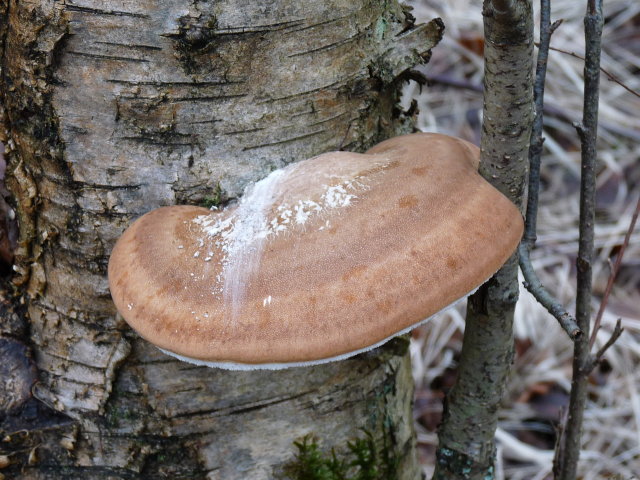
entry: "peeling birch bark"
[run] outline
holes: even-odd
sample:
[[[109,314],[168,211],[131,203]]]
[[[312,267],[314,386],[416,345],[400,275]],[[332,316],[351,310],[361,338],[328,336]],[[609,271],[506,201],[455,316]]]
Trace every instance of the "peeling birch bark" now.
[[[107,288],[106,265],[114,241],[132,220],[154,207],[179,203],[198,204],[220,189],[226,198],[238,197],[247,184],[288,163],[340,147],[358,152],[389,136],[411,131],[413,119],[395,109],[403,71],[426,61],[443,30],[439,20],[420,26],[395,2],[334,0],[313,2],[225,0],[221,1],[67,0],[0,0],[0,122],[7,145],[7,180],[21,228],[13,281],[27,307],[28,334],[21,334],[32,349],[40,376],[22,416],[24,432],[11,432],[19,423],[3,422],[2,451],[14,451],[13,464],[4,471],[26,478],[147,478],[270,479],[293,454],[292,441],[312,432],[328,447],[343,446],[364,427],[380,436],[385,423],[394,425],[394,447],[400,461],[401,478],[418,478],[410,408],[412,389],[407,352],[399,339],[374,354],[324,366],[278,372],[225,372],[185,364],[165,356],[133,334],[116,314]]]

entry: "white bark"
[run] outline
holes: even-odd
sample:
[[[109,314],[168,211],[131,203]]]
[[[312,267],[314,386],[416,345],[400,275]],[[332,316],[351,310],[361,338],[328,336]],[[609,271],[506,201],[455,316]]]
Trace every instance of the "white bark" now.
[[[8,184],[15,198],[20,234],[14,281],[26,301],[29,333],[22,339],[32,346],[41,379],[32,390],[37,399],[66,416],[54,416],[49,429],[33,429],[30,439],[13,436],[7,448],[15,450],[15,469],[25,478],[154,478],[267,479],[293,454],[292,440],[312,432],[328,446],[342,446],[363,427],[380,434],[383,421],[391,420],[405,478],[417,478],[410,413],[411,385],[407,355],[393,349],[330,365],[279,372],[226,372],[188,365],[161,354],[130,331],[116,314],[107,288],[106,265],[112,244],[133,219],[154,207],[178,203],[200,203],[220,186],[227,199],[238,196],[246,184],[287,163],[339,148],[361,150],[386,137],[410,129],[411,120],[394,111],[402,72],[425,59],[442,32],[438,22],[416,27],[395,2],[339,0],[313,2],[226,0],[218,1],[130,0],[26,1],[0,0],[1,104],[0,119],[7,134]],[[30,465],[26,445],[38,453]]]

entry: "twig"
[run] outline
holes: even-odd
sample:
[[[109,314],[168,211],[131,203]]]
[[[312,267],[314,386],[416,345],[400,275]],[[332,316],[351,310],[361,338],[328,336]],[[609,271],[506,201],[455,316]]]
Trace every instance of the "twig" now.
[[[427,79],[428,85],[435,84],[439,84],[458,88],[473,91],[479,93],[483,93],[484,89],[482,84],[469,81],[465,79],[456,78],[446,74],[434,74],[426,77]]]
[[[561,464],[561,459],[564,458],[564,429],[567,419],[567,410],[565,406],[561,406],[559,410],[559,414],[558,416],[559,420],[558,424],[554,428],[556,436],[555,439],[553,465],[552,469],[554,478],[558,478],[559,474],[559,468]]]
[[[530,139],[529,154],[529,171],[528,194],[524,236],[519,248],[519,264],[525,278],[524,284],[527,289],[546,310],[557,319],[561,326],[572,340],[578,339],[582,333],[572,315],[544,287],[538,277],[531,263],[530,252],[536,243],[536,231],[540,177],[541,154],[544,141],[542,134],[543,126],[544,90],[548,59],[548,53],[551,36],[561,22],[550,23],[550,0],[541,0],[540,41],[538,52],[534,88],[535,115]]]
[[[624,330],[621,326],[621,319],[619,318],[616,323],[616,325],[609,339],[598,351],[591,359],[588,371],[590,374],[599,363],[606,352],[617,340],[620,337]]]
[[[542,148],[544,141],[542,135],[543,119],[544,94],[550,39],[553,32],[550,21],[550,0],[541,0],[540,43],[538,51],[534,89],[534,97],[535,113],[529,148],[529,162],[530,166],[528,186],[528,195],[525,226],[524,240],[531,249],[536,241],[536,229],[538,205],[538,196],[540,181],[540,169]]]
[[[601,320],[609,298],[615,278],[616,278],[621,265],[622,259],[636,225],[637,220],[640,213],[640,198],[639,196],[630,224],[619,252],[610,273],[606,287],[594,323],[593,331],[589,343],[590,349],[592,349],[598,332],[601,326]]]
[[[599,70],[606,75],[609,79],[611,81],[618,84],[626,90],[635,96],[640,98],[640,92],[633,89],[627,85],[621,80],[616,76],[604,68],[600,66]],[[549,47],[550,50],[556,51],[573,57],[581,60],[585,62],[585,58],[577,53],[555,47]]]
[[[596,186],[596,166],[597,152],[596,147],[598,116],[601,40],[604,21],[602,11],[602,0],[589,0],[585,17],[585,34],[584,99],[582,124],[575,124],[581,143],[581,170],[579,240],[577,264],[577,285],[576,318],[579,328],[584,332],[583,336],[574,342],[573,373],[568,415],[558,462],[553,469],[557,473],[556,480],[572,480],[576,478],[577,466],[580,454],[581,432],[587,395],[587,381],[591,362],[589,342],[589,333],[591,314],[592,284],[592,265],[594,253],[595,196]]]
[[[537,276],[531,263],[529,249],[525,241],[519,245],[520,267],[525,279],[524,286],[549,313],[557,319],[563,329],[574,342],[583,334],[574,318],[548,291],[542,284]]]

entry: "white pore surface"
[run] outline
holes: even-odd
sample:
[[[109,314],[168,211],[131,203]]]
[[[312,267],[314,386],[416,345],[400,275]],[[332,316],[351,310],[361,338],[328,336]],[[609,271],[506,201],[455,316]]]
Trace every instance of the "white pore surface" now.
[[[436,315],[445,311],[453,307],[468,296],[473,294],[479,287],[475,289],[448,305],[438,312],[370,346],[343,354],[336,356],[312,361],[296,362],[249,364],[234,362],[213,362],[196,359],[179,355],[164,349],[158,347],[162,352],[183,361],[196,365],[235,371],[268,370],[279,370],[294,367],[304,367],[323,364],[335,361],[343,360],[364,352],[372,350],[382,345],[393,338],[407,333],[425,323]],[[486,281],[492,277],[487,277]]]

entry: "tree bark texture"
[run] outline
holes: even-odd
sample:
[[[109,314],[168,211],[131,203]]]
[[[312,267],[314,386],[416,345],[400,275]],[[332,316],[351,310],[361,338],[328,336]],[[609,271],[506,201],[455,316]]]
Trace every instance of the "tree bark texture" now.
[[[472,479],[485,480],[494,478],[493,464],[495,455],[494,436],[498,418],[498,412],[513,357],[513,314],[518,295],[518,258],[516,252],[498,272],[469,299],[463,345],[456,383],[447,397],[443,422],[439,431],[439,444],[434,479]],[[486,0],[484,5],[485,51],[484,105],[480,173],[523,210],[529,143],[533,114],[533,29],[531,0]]]
[[[395,2],[362,0],[291,1],[287,0],[156,1],[132,0],[0,0],[1,131],[7,144],[8,179],[20,228],[13,286],[17,306],[24,304],[24,325],[3,325],[2,336],[20,340],[31,348],[39,376],[20,412],[5,417],[0,452],[10,453],[11,465],[2,471],[11,478],[44,479],[168,478],[271,479],[294,452],[292,441],[312,432],[325,448],[341,448],[364,427],[378,437],[390,429],[403,480],[418,478],[410,407],[413,387],[403,340],[389,343],[381,352],[323,366],[274,372],[228,372],[185,364],[164,355],[132,333],[113,309],[106,278],[107,259],[114,242],[133,219],[155,207],[179,203],[200,204],[209,196],[238,197],[247,184],[288,163],[340,147],[358,152],[391,135],[411,131],[412,118],[395,109],[404,71],[425,61],[443,31],[438,20],[421,26]]]

